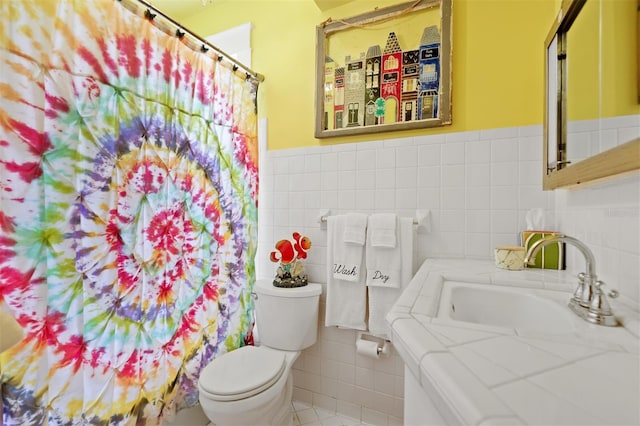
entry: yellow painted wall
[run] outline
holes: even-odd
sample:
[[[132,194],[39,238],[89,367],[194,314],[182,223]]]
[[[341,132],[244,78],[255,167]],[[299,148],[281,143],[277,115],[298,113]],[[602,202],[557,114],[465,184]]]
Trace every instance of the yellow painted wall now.
[[[640,106],[637,101],[636,78],[638,56],[636,34],[636,17],[637,0],[588,0],[570,30],[567,51],[569,85],[567,90],[569,120],[581,120],[633,114],[640,114]]]
[[[328,18],[344,18],[370,11],[375,7],[383,7],[400,2],[396,0],[356,0],[336,8],[320,11],[313,0],[215,0],[214,6],[204,7],[201,13],[181,20],[185,27],[204,36],[247,22],[253,22],[252,45],[252,68],[267,78],[259,87],[259,117],[268,119],[268,149],[281,149],[404,137],[418,135],[530,125],[542,123],[543,110],[544,40],[559,7],[556,0],[453,0],[453,74],[452,81],[453,125],[441,128],[391,132],[359,136],[319,139],[314,138],[315,108],[315,27]]]

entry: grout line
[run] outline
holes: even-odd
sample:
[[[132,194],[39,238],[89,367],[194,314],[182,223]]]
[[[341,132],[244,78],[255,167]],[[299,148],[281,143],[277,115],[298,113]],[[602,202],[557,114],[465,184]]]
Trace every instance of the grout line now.
[[[293,401],[292,404],[292,411],[294,415],[294,424],[296,425],[303,426],[309,424],[323,424],[326,422],[332,425],[339,424],[334,422],[335,418],[340,420],[340,425],[349,426],[353,426],[366,425],[360,419],[354,418],[337,412],[337,411],[313,405],[303,401]],[[304,423],[301,422],[298,413],[310,409],[312,409],[314,413],[314,418]],[[325,414],[328,413],[331,415],[320,416],[318,410]],[[299,406],[297,411],[294,404],[297,402]]]

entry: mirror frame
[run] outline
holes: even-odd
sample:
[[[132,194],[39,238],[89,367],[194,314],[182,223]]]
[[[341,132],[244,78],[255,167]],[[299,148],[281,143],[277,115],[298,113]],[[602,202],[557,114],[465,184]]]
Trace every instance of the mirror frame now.
[[[543,130],[543,190],[563,188],[599,181],[618,175],[640,170],[640,137],[628,142],[570,165],[566,162],[567,122],[567,68],[566,64],[567,32],[587,0],[563,0],[560,11],[545,40],[545,86]],[[550,48],[556,40],[557,55],[550,55]],[[553,102],[555,103],[556,117],[549,117]],[[555,70],[557,82],[549,81]],[[555,158],[554,165],[549,165],[549,158]],[[638,35],[638,44],[640,47],[640,29]],[[555,124],[553,129],[550,123]]]
[[[377,8],[372,11],[348,18],[333,20],[329,19],[316,27],[316,61],[315,138],[325,138],[424,128],[440,127],[452,124],[451,82],[452,34],[452,0],[414,0],[382,8]],[[391,19],[408,11],[414,12],[440,6],[440,30],[441,34],[440,53],[440,90],[438,102],[438,117],[429,119],[328,130],[324,129],[324,72],[325,57],[327,53],[327,38],[331,35],[359,24],[374,24],[379,21]]]

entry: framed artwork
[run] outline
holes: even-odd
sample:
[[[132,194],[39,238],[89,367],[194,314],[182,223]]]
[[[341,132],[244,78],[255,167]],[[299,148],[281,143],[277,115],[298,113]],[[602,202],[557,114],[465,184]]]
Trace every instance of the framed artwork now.
[[[316,67],[316,108],[315,137],[324,138],[451,125],[451,94],[452,0],[417,0],[375,10],[345,19],[329,19],[317,26]]]

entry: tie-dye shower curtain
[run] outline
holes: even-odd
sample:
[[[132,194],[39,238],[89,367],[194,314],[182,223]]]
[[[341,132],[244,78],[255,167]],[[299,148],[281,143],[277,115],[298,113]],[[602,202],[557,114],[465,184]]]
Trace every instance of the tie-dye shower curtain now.
[[[170,33],[129,0],[0,0],[0,308],[11,311],[27,334],[18,345],[0,354],[0,372],[3,385],[3,418],[6,425],[158,424],[182,408],[198,404],[197,379],[202,368],[215,357],[243,345],[250,338],[257,220],[257,132],[255,104],[258,82],[213,52],[193,48],[179,32]]]

